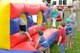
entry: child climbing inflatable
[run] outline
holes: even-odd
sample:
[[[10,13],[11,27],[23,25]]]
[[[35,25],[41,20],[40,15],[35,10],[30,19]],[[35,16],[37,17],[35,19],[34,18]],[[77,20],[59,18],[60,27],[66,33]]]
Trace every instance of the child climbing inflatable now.
[[[26,31],[26,27],[27,27],[25,22],[22,17],[19,18],[19,22],[20,34],[21,36],[25,34],[27,35],[30,41],[32,41],[32,38],[31,38],[29,33]]]
[[[48,43],[43,36],[43,32],[40,30],[38,30],[38,34],[40,35],[35,46],[35,48],[39,47],[38,50],[42,52],[46,50],[46,49],[50,47]],[[45,42],[44,44],[42,43]]]
[[[58,34],[58,33],[57,29],[48,29],[43,32],[40,30],[38,30],[39,35],[40,35],[36,43],[36,44],[35,48],[39,48],[37,49],[42,52],[50,47],[55,41]],[[49,53],[51,51],[45,51]],[[51,33],[48,33],[49,32]]]

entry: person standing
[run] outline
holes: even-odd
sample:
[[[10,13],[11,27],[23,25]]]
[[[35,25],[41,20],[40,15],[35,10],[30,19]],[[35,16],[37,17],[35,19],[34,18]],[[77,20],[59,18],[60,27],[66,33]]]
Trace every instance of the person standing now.
[[[56,6],[54,6],[51,13],[53,22],[52,23],[53,28],[57,27],[56,26],[56,22],[58,15],[58,11]]]
[[[72,36],[71,35],[72,31],[72,27],[70,18],[67,18],[66,21],[66,50],[69,46],[69,48],[72,48]]]
[[[60,53],[65,53],[65,46],[66,34],[66,23],[65,22],[61,22],[58,28],[58,36],[57,37],[58,45],[60,48]]]
[[[76,15],[75,11],[72,7],[71,12],[69,19],[70,18],[71,19],[72,31],[72,38],[76,38],[76,33],[75,32],[77,24]]]
[[[51,18],[51,11],[50,4],[48,4],[47,7],[46,11],[46,15],[47,21],[46,19],[47,23],[49,29],[50,28]]]

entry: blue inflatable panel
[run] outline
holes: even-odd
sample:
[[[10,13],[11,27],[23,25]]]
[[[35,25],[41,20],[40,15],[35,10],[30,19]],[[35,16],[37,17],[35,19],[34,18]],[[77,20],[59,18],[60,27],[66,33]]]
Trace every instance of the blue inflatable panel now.
[[[13,33],[19,32],[19,18],[15,18],[17,19],[11,19],[10,22],[10,34],[15,34]]]
[[[27,16],[27,18],[26,18],[28,23],[27,24],[27,28],[32,26],[33,25],[33,21],[31,16]]]
[[[19,50],[0,50],[0,53],[41,53],[38,51],[25,51],[21,50],[23,51]]]
[[[47,41],[48,42],[50,46],[56,41],[56,38],[58,34],[58,31],[57,31],[53,34],[52,35]]]
[[[43,13],[43,23],[46,22],[46,15],[47,14]]]

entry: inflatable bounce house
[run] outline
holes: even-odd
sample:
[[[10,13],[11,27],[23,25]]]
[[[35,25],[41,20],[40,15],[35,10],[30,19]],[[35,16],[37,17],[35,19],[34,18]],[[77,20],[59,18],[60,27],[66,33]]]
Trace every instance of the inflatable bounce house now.
[[[44,3],[40,2],[34,2],[34,3],[32,2],[36,0],[29,1],[31,0],[23,0],[25,1],[21,0],[14,0],[16,1],[12,0],[13,1],[5,0],[0,0],[0,53],[40,53],[40,51],[38,51],[35,47],[35,45],[39,36],[39,34],[34,30],[41,30],[45,33],[43,35],[46,41],[48,42],[48,43],[50,47],[54,42],[58,33],[58,30],[56,29],[46,29],[45,21],[46,21],[45,15],[46,9],[46,5]],[[20,36],[19,21],[20,16],[23,18],[27,25],[26,30],[27,31],[28,31],[32,38],[33,39],[31,43],[26,35]],[[37,22],[35,22],[33,21],[33,17],[36,17]],[[35,15],[37,16],[34,16]]]

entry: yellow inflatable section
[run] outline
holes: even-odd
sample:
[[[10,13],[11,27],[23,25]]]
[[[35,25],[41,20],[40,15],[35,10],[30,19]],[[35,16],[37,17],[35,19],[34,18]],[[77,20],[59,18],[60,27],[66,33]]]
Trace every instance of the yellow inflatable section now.
[[[38,21],[37,19],[38,23],[37,21],[38,26],[41,26],[42,24],[43,18],[41,10],[38,14]]]
[[[21,16],[24,20],[27,26],[27,21],[26,16],[23,12],[21,15]]]
[[[0,48],[5,49],[10,49],[10,4],[8,0],[0,0]]]

